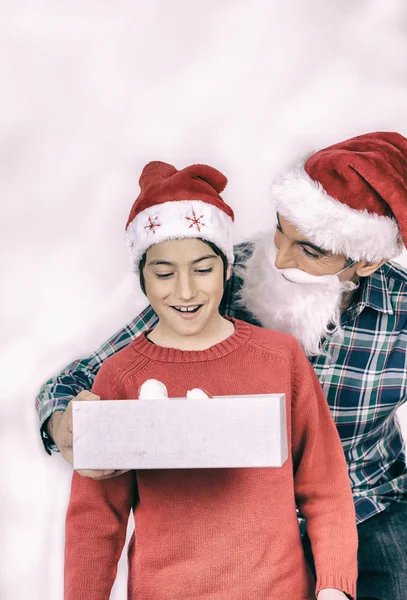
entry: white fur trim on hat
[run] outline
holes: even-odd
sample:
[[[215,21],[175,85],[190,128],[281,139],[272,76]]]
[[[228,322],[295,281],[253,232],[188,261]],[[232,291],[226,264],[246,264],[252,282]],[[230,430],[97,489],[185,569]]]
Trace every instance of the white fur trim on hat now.
[[[226,255],[228,262],[232,264],[234,260],[232,235],[233,227],[233,221],[226,213],[214,205],[198,200],[183,200],[179,201],[170,201],[147,208],[138,214],[128,226],[126,233],[128,248],[132,258],[133,270],[137,273],[140,260],[149,247],[168,240],[190,238],[199,238],[212,242]]]
[[[356,261],[361,260],[373,262],[396,257],[402,252],[404,246],[396,219],[371,213],[366,210],[356,210],[330,196],[319,182],[313,180],[304,170],[304,159],[271,185],[271,198],[277,212],[289,220],[305,237],[318,246],[335,254],[342,254]]]

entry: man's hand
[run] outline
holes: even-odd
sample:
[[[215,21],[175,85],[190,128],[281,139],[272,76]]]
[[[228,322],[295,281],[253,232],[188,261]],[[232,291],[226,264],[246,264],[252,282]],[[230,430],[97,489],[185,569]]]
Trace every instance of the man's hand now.
[[[330,588],[325,588],[320,591],[317,596],[317,600],[347,600],[348,596],[343,592],[339,590]]]
[[[53,439],[64,459],[72,465],[73,461],[72,440],[72,400],[68,405],[66,411],[56,411],[49,419],[47,427],[49,436]],[[78,470],[77,472],[83,476],[98,480],[114,477],[126,472],[125,470],[119,471],[111,470]],[[100,397],[88,391],[84,390],[72,399],[76,401],[85,400],[100,400]]]

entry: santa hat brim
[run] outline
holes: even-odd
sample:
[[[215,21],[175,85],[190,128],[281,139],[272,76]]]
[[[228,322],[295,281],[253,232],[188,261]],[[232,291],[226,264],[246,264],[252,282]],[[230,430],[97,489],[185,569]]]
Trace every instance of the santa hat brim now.
[[[285,173],[278,178],[271,186],[271,199],[277,212],[286,218],[310,241],[318,246],[335,254],[342,254],[356,261],[363,260],[375,262],[396,257],[402,252],[404,246],[396,219],[391,217],[372,214],[365,210],[356,210],[330,196],[319,182],[313,180],[304,169],[304,159],[302,158]]]
[[[197,200],[171,201],[150,207],[140,212],[129,224],[126,231],[127,246],[132,258],[133,271],[137,272],[141,258],[150,246],[167,241],[178,239],[201,239],[215,244],[225,255],[230,264],[234,263],[233,244],[233,219],[222,210],[211,204]]]

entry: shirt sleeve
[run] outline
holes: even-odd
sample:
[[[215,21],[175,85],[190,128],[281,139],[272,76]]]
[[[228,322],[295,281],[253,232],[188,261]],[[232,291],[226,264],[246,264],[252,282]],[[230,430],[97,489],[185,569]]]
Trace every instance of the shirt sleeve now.
[[[72,479],[71,492],[66,519],[65,542],[65,570],[64,574],[65,600],[109,600],[111,590],[117,574],[117,565],[121,555],[125,541],[129,515],[138,498],[136,476],[135,471],[130,471],[120,476],[102,481],[97,481],[81,476],[74,472]],[[102,398],[116,399],[120,395],[116,386],[114,371],[107,362],[99,371],[92,389]]]
[[[357,553],[358,541],[355,511],[346,462],[339,435],[333,420],[328,404],[314,370],[302,350],[297,344],[293,366],[292,441],[294,468],[295,495],[298,508],[306,521],[307,530],[311,543],[317,576],[316,595],[322,588],[336,588],[354,598],[356,597],[357,563]]]
[[[46,429],[47,421],[55,411],[65,411],[70,400],[83,390],[90,390],[97,374],[105,359],[111,356],[128,345],[137,336],[156,325],[158,319],[152,307],[148,306],[140,315],[106,341],[99,349],[87,358],[76,360],[71,363],[56,376],[47,381],[41,388],[35,402],[36,409],[40,420],[40,432],[46,452],[51,455],[51,450],[58,451],[56,446],[48,435]]]

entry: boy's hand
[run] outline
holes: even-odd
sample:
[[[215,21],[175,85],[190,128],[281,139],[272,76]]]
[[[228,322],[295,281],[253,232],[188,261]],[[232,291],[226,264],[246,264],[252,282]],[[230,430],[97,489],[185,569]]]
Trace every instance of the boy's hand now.
[[[72,401],[70,401],[65,411],[57,411],[51,416],[48,422],[48,433],[55,443],[64,459],[72,465],[73,461],[72,440]],[[109,470],[78,470],[77,472],[83,476],[98,480],[114,477],[120,475],[127,471],[116,471],[111,469]],[[73,400],[77,401],[84,400],[100,400],[100,397],[86,390],[82,390]]]
[[[347,600],[348,596],[343,592],[339,590],[330,588],[325,588],[320,591],[317,596],[317,600]]]

